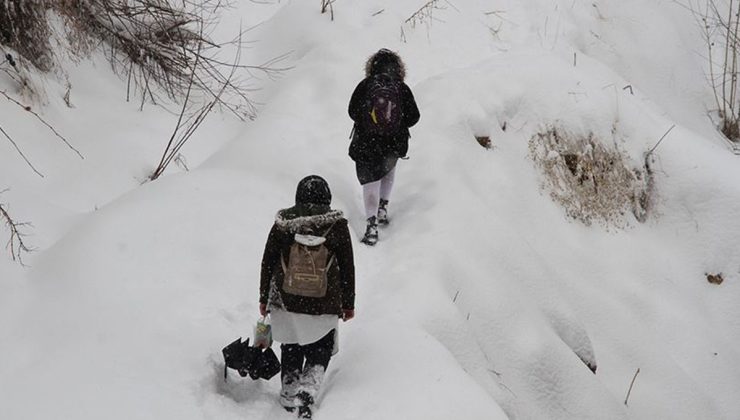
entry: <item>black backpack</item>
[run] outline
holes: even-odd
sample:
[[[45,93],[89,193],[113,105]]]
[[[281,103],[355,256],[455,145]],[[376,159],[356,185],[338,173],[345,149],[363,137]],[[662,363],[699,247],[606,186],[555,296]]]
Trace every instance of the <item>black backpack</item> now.
[[[369,79],[365,101],[363,105],[362,117],[359,123],[365,131],[371,134],[383,136],[388,136],[397,134],[402,128],[402,117],[401,82],[393,78],[386,74],[376,74]]]

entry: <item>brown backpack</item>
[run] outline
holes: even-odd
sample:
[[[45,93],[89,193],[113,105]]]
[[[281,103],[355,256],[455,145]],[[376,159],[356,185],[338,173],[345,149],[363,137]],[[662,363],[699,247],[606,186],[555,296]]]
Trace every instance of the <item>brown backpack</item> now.
[[[325,244],[326,237],[296,234],[290,249],[287,262],[281,257],[282,268],[285,275],[282,288],[284,292],[294,295],[307,297],[320,298],[326,295],[328,283],[327,276],[328,271],[334,260],[334,256],[329,257],[329,251]]]

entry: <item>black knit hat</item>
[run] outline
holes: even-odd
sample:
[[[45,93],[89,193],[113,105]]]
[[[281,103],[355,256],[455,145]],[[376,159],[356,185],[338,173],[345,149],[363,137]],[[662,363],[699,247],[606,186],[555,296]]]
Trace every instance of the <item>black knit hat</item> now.
[[[304,178],[298,183],[295,200],[297,205],[300,204],[308,204],[329,205],[331,202],[331,193],[327,182],[321,177],[317,175],[311,175]]]

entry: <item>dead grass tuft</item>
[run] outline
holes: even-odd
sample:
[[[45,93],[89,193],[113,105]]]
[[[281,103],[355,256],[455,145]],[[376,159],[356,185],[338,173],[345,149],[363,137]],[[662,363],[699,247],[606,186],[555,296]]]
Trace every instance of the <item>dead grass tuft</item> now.
[[[628,225],[630,212],[640,223],[646,221],[650,200],[651,183],[647,168],[634,168],[626,155],[615,147],[607,147],[591,133],[584,135],[576,135],[560,127],[550,126],[533,136],[529,143],[530,156],[543,175],[542,188],[549,192],[552,199],[564,208],[568,216],[587,225],[600,224],[606,227],[624,228]]]

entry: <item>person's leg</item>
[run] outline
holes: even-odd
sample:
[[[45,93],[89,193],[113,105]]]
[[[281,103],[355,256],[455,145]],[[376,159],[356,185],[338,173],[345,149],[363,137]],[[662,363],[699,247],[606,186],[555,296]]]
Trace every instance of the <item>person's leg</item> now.
[[[395,166],[380,180],[379,203],[377,216],[378,224],[384,225],[388,224],[388,214],[387,207],[394,183],[396,167]]]
[[[301,345],[295,344],[281,344],[281,383],[280,402],[287,410],[292,411],[298,405],[296,400],[300,385],[300,379],[302,374],[304,362],[304,353]]]
[[[368,183],[362,185],[363,189],[363,194],[364,204],[366,219],[377,216],[378,207],[381,196],[381,189],[382,179],[377,181]]]
[[[377,215],[379,203],[381,180],[364,184],[363,185],[363,196],[367,225],[365,234],[361,241],[366,244],[373,245],[378,241],[377,219]]]
[[[380,200],[384,200],[388,202],[391,194],[394,183],[395,178],[396,166],[393,167],[381,180],[379,195]]]
[[[302,346],[306,359],[304,368],[301,376],[298,397],[304,406],[311,406],[314,402],[319,390],[332,355],[332,351],[334,346],[335,332],[336,331],[332,330],[316,342]]]

